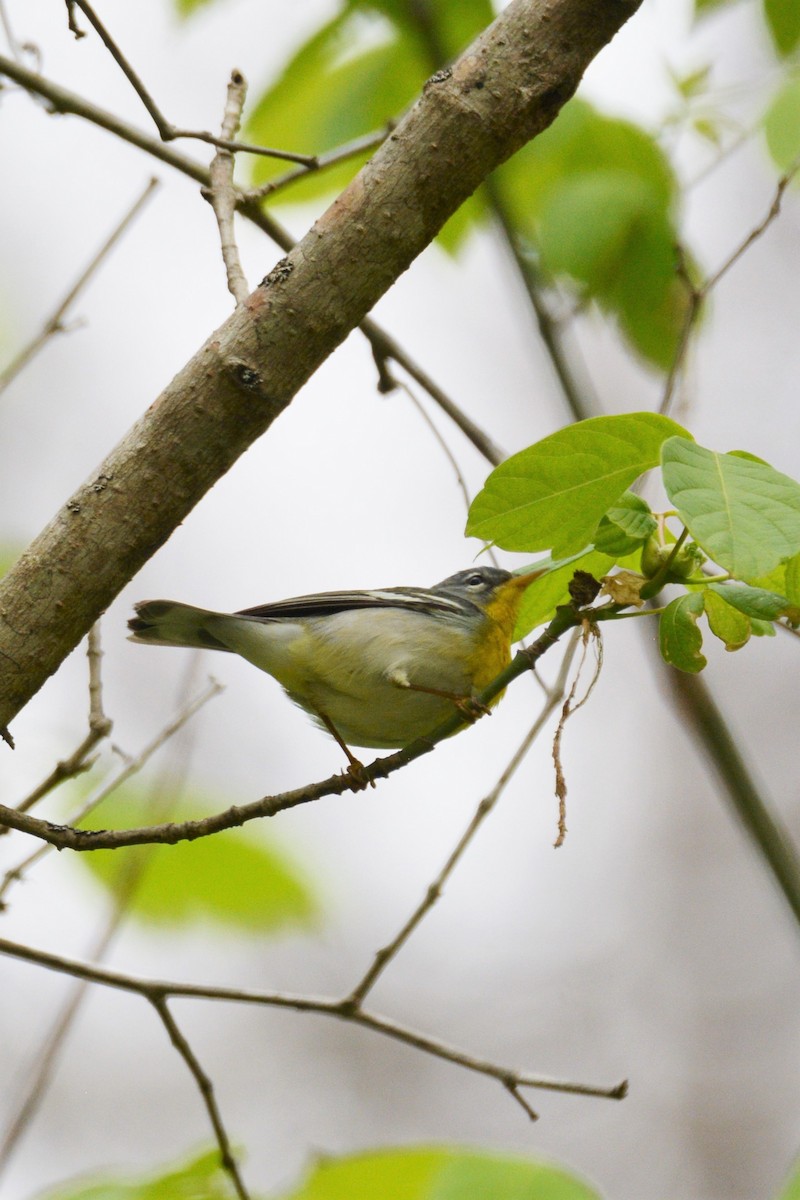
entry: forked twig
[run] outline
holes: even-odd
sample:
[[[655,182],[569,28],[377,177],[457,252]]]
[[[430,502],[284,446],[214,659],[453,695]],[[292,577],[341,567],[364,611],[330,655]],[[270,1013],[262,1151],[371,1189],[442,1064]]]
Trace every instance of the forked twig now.
[[[51,337],[65,331],[64,318],[79,294],[83,291],[111,251],[132,224],[159,185],[159,181],[152,177],[144,190],[92,258],[50,316],[44,323],[40,331],[6,366],[0,373],[0,393],[5,390],[14,379],[42,348]]]

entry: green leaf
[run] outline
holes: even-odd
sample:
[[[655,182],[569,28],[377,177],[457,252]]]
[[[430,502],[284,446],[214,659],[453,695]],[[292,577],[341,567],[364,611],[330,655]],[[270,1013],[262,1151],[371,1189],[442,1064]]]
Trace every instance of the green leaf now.
[[[312,891],[283,853],[272,847],[261,832],[232,830],[172,846],[146,846],[124,850],[124,857],[117,851],[101,851],[75,856],[79,865],[114,895],[126,894],[132,861],[143,873],[130,899],[129,912],[142,921],[176,925],[207,918],[248,931],[275,931],[308,923],[316,912]],[[127,828],[150,824],[153,819],[141,794],[120,790],[107,800],[87,828]],[[178,806],[168,814],[170,820],[179,821],[204,815],[203,807],[193,801],[192,806]]]
[[[326,1159],[317,1163],[300,1186],[275,1200],[472,1200],[600,1200],[598,1193],[566,1171],[552,1165],[514,1156],[494,1154],[451,1147],[413,1147],[361,1154],[341,1159]]]
[[[800,1200],[800,1163],[795,1167],[776,1200]]]
[[[676,275],[675,246],[678,241],[673,212],[678,190],[672,167],[653,137],[633,124],[603,116],[582,100],[573,99],[564,107],[555,123],[515,155],[497,174],[504,200],[520,238],[541,250],[543,269],[574,281],[620,322],[621,329],[643,356],[660,367],[671,364],[684,323],[689,298],[687,288]]]
[[[657,464],[661,444],[668,438],[687,432],[668,418],[647,412],[591,418],[564,428],[506,460],[493,471],[471,506],[466,532],[509,550],[532,551],[550,549],[556,558],[575,553],[591,542],[601,519],[627,488],[644,472]]]
[[[709,557],[736,578],[746,580],[761,576],[800,550],[800,484],[769,466],[734,455],[713,452],[681,437],[674,437],[665,442],[662,449],[663,478],[667,494],[696,542],[708,553]]]
[[[772,637],[776,636],[776,630],[774,624],[768,621],[764,621],[756,618],[750,618],[751,632],[753,636],[767,636]]]
[[[379,13],[359,11],[352,4],[315,34],[292,58],[277,82],[260,97],[247,122],[244,137],[262,144],[311,154],[324,152],[384,127],[404,111],[418,93],[430,72],[421,43],[406,29],[400,29]],[[322,172],[313,172],[285,193],[278,193],[270,204],[313,200],[341,190],[368,158],[370,152]],[[286,163],[261,157],[252,159],[253,182],[262,183],[286,172]]]
[[[657,528],[657,522],[648,505],[641,497],[631,492],[625,492],[602,518],[594,537],[595,549],[616,559],[621,556],[632,553],[651,537]]]
[[[791,604],[795,606],[800,606],[800,552],[786,562],[784,569],[784,590],[787,597]]]
[[[800,5],[797,0],[764,0],[764,16],[776,49],[781,56],[785,57],[793,52],[800,42]]]
[[[750,620],[746,615],[727,603],[714,591],[709,588],[704,591],[704,610],[712,633],[724,643],[726,651],[734,651],[746,644],[751,635]]]
[[[234,1200],[234,1193],[228,1177],[221,1167],[219,1150],[216,1148],[180,1166],[133,1179],[125,1174],[105,1174],[61,1184],[51,1191],[39,1196],[37,1200]]]
[[[767,146],[772,159],[780,170],[784,171],[790,168],[800,154],[800,77],[795,76],[789,80],[775,96],[764,118],[764,127]]]
[[[704,609],[704,597],[702,592],[688,592],[672,601],[660,616],[659,633],[661,654],[665,661],[685,672],[696,673],[702,670],[708,662],[701,652],[702,635],[697,622]]]
[[[708,590],[722,598],[725,602],[747,616],[769,621],[775,620],[786,613],[789,603],[786,597],[761,588],[737,584],[722,584],[712,583],[708,585]]]
[[[696,17],[701,17],[712,11],[726,6],[730,6],[736,0],[695,0],[695,11]]]
[[[261,95],[246,124],[245,137],[265,145],[316,154],[324,153],[363,135],[379,131],[402,114],[417,97],[428,77],[439,65],[430,42],[434,42],[438,52],[454,57],[495,17],[489,0],[444,0],[426,10],[432,28],[430,41],[406,0],[349,0],[344,9],[296,52],[277,81]],[[375,150],[371,150],[333,167],[309,174],[269,200],[271,205],[325,199],[342,190]],[[448,221],[438,238],[451,253],[460,245],[473,223],[485,217],[485,198],[477,193]],[[287,164],[261,157],[252,159],[251,171],[254,183],[263,183],[287,172]]]

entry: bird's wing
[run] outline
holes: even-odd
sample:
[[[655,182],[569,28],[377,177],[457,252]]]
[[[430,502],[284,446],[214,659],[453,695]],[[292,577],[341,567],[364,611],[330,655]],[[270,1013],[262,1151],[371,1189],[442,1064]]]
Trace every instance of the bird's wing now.
[[[460,612],[462,608],[458,601],[444,596],[432,594],[428,589],[391,588],[371,591],[343,591],[296,597],[239,611],[236,615],[266,621],[329,616],[349,611],[373,608],[400,608],[407,611],[437,612],[441,613]]]

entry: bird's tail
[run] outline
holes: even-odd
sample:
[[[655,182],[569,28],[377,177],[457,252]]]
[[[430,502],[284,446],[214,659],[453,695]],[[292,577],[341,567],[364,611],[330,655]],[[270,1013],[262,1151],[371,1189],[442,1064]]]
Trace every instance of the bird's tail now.
[[[207,648],[222,650],[230,649],[206,629],[205,620],[218,614],[178,602],[163,600],[138,602],[134,607],[137,615],[128,622],[128,627],[131,632],[130,640],[135,642],[184,647]]]

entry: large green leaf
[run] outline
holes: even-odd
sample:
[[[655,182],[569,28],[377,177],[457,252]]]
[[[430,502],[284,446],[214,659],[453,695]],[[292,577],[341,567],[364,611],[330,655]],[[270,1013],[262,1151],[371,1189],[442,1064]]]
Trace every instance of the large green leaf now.
[[[663,477],[667,493],[693,538],[713,560],[737,579],[748,581],[766,574],[779,563],[800,551],[800,484],[766,464],[737,455],[715,453],[681,437],[674,437],[665,442],[662,449]]]
[[[39,1196],[37,1200],[234,1200],[234,1192],[228,1175],[221,1169],[219,1152],[216,1148],[178,1167],[173,1167],[133,1179],[126,1173],[106,1173],[60,1185]]]
[[[75,856],[78,865],[115,895],[126,892],[131,862],[142,875],[130,898],[130,914],[141,920],[163,924],[179,924],[205,918],[253,931],[274,931],[307,923],[313,917],[316,907],[311,889],[284,853],[271,845],[260,831],[250,829],[228,831],[172,846],[147,846],[117,851],[101,851]],[[149,824],[154,820],[141,794],[122,790],[108,799],[93,817],[89,828],[126,828]],[[190,807],[182,804],[169,812],[168,820],[177,821],[204,815],[211,807],[194,803]]]
[[[785,57],[793,52],[800,43],[800,3],[796,0],[763,0],[765,19],[776,49],[780,55]]]
[[[696,673],[702,670],[706,665],[707,661],[701,652],[702,635],[697,622],[704,609],[704,596],[702,592],[688,592],[672,601],[660,615],[659,626],[659,637],[661,653],[665,661],[685,672]]]
[[[592,543],[593,535],[605,513],[643,472],[657,465],[662,442],[686,431],[668,418],[647,412],[624,415],[592,418],[570,425],[506,460],[493,471],[471,506],[466,532],[509,550],[530,551],[550,549],[555,557],[565,557]]]
[[[800,154],[800,77],[793,76],[784,84],[773,99],[765,116],[764,125],[766,140],[769,151],[778,168],[785,171],[790,168]]]
[[[316,1164],[299,1187],[283,1194],[278,1200],[600,1200],[597,1192],[568,1172],[553,1165],[519,1157],[487,1153],[453,1147],[412,1148],[386,1150],[339,1159],[325,1159]]]

